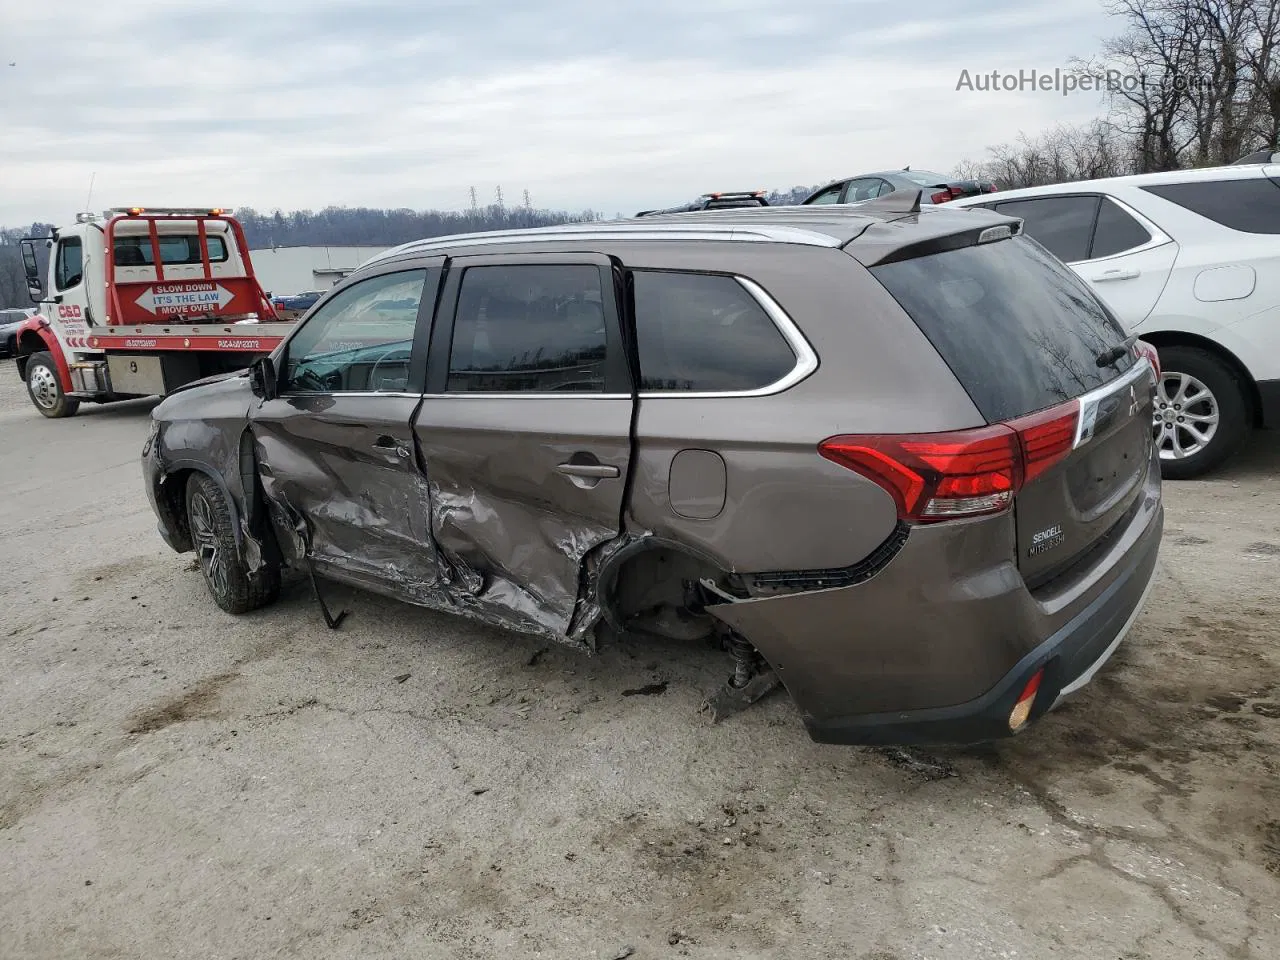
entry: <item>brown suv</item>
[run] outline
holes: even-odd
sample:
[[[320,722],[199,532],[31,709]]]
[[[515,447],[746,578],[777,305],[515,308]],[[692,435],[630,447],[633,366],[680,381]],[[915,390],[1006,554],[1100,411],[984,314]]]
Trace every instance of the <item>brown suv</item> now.
[[[1149,429],[1155,373],[1145,345],[1128,339],[1087,287],[1005,216],[920,207],[731,209],[422,241],[387,251],[328,293],[276,352],[249,371],[174,393],[157,408],[144,455],[146,485],[166,540],[178,552],[195,550],[217,605],[238,614],[273,601],[283,565],[589,650],[613,632],[720,641],[733,656],[734,676],[707,704],[716,715],[733,711],[782,682],[815,740],[851,743],[988,740],[1017,732],[1091,677],[1123,638],[1151,583],[1162,527],[1160,476]]]

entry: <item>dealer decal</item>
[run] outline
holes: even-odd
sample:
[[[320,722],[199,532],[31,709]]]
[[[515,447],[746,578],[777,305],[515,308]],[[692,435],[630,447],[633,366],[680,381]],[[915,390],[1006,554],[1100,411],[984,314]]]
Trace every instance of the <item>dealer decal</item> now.
[[[1062,526],[1058,524],[1036,533],[1032,537],[1032,544],[1028,551],[1028,556],[1036,556],[1061,545],[1065,539]]]

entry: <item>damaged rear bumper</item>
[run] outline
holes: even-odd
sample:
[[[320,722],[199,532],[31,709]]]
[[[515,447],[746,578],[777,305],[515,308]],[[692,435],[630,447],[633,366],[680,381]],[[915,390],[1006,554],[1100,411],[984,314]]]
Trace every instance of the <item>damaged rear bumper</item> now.
[[[1010,530],[999,524],[916,527],[896,559],[863,585],[713,606],[707,610],[749,639],[773,665],[797,704],[811,738],[819,742],[847,744],[969,744],[1010,737],[1009,715],[1028,681],[1044,668],[1030,721],[1034,722],[1064,696],[1084,685],[1115,650],[1138,613],[1153,577],[1164,522],[1158,486],[1153,486],[1133,518],[1085,583],[1052,598],[1031,595],[1010,559]],[[951,566],[960,563],[971,572],[957,577]]]

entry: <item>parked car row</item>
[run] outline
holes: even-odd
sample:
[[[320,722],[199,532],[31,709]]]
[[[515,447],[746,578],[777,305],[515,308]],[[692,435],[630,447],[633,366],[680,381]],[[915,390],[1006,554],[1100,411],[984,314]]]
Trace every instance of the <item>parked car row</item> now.
[[[835,181],[814,191],[800,206],[862,204],[899,193],[919,194],[919,204],[986,208],[1023,220],[1025,232],[1083,277],[1123,326],[1157,347],[1163,372],[1152,422],[1166,479],[1188,479],[1203,475],[1229,459],[1254,427],[1280,428],[1280,153],[1262,150],[1225,167],[1170,172],[1002,191],[991,181],[952,178],[932,171],[892,170],[860,174]],[[726,197],[724,205],[767,205],[762,195],[708,194],[693,204],[651,213],[714,208],[711,198]]]

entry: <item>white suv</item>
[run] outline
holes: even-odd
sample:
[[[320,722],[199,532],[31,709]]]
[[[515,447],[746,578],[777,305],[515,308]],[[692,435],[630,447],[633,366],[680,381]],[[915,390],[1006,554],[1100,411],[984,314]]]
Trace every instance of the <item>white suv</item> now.
[[[1154,420],[1165,478],[1184,479],[1203,474],[1234,453],[1252,427],[1280,427],[1280,161],[1278,153],[1269,162],[1131,176],[1013,190],[953,201],[952,206],[980,206],[1023,219],[1026,234],[1037,240],[1086,279],[1127,329],[1157,347],[1163,372]]]

